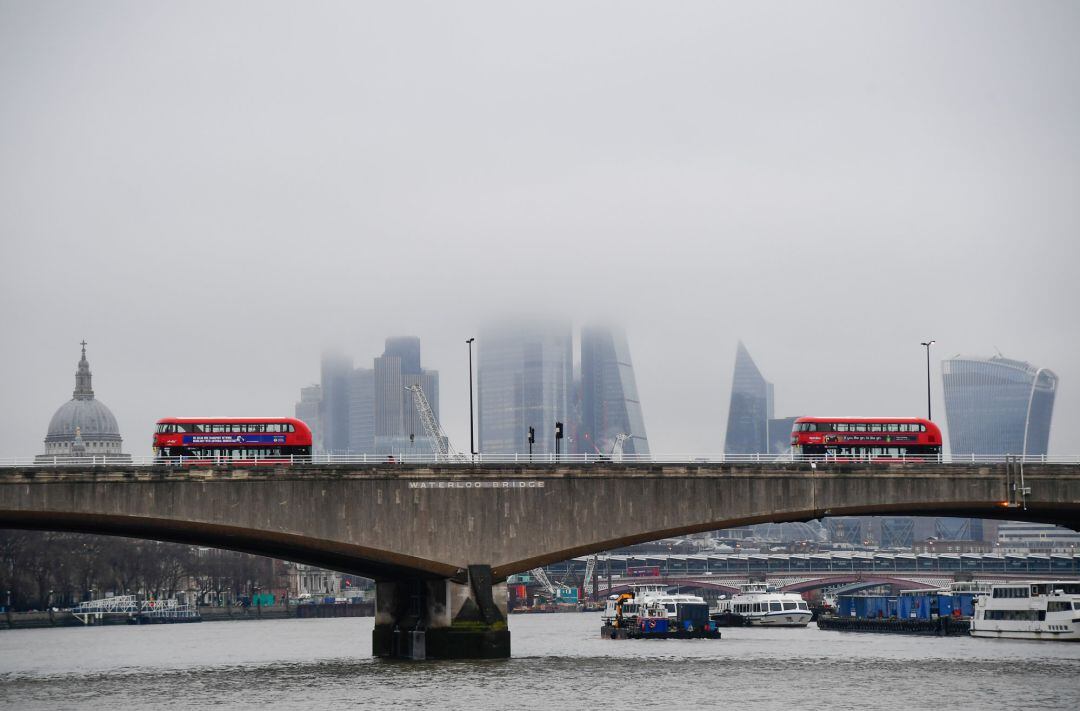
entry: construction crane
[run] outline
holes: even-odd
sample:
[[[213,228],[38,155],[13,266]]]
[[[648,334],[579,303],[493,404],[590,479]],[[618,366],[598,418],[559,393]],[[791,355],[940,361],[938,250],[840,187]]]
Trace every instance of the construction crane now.
[[[557,588],[551,581],[542,567],[537,568],[532,570],[531,573],[540,583],[546,590],[553,600],[557,597]]]
[[[598,562],[597,556],[594,555],[588,559],[582,586],[585,591],[585,595],[589,596],[593,580],[596,574],[596,570]]]
[[[455,450],[450,444],[447,436],[436,419],[420,384],[414,384],[406,387],[413,395],[415,406],[425,430],[436,461],[452,461],[461,462],[468,461],[466,457]]]
[[[611,460],[617,462],[621,462],[623,455],[623,448],[625,441],[629,439],[631,435],[623,433],[617,434],[611,450]]]

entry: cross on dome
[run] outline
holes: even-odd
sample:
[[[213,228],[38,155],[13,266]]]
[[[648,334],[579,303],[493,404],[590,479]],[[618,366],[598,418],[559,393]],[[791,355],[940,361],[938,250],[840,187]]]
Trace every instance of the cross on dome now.
[[[87,343],[84,338],[80,344],[82,348],[82,353],[81,358],[78,364],[76,375],[76,387],[73,395],[74,399],[89,400],[94,398],[91,382],[91,373],[89,364],[86,358],[86,347]]]

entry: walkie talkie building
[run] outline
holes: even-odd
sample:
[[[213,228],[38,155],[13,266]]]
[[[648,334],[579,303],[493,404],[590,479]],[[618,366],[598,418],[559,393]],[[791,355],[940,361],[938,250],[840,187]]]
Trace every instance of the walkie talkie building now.
[[[953,456],[1009,454],[1045,455],[1047,451],[1053,408],[1058,379],[1052,371],[1023,362],[997,356],[989,358],[956,357],[942,362],[942,373],[950,449]]]

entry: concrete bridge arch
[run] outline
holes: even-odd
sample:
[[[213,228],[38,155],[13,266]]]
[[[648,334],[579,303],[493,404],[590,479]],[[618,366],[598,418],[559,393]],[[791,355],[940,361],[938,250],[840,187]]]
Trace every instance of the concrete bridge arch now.
[[[1027,500],[1018,501],[1010,484],[1015,474],[1004,465],[835,463],[815,468],[799,463],[729,464],[618,464],[610,462],[572,465],[339,465],[181,470],[171,467],[31,467],[0,470],[0,526],[105,533],[202,544],[306,562],[377,579],[381,601],[398,598],[406,588],[420,620],[435,609],[452,611],[437,623],[450,626],[462,609],[485,624],[498,626],[503,610],[493,609],[491,588],[510,575],[550,563],[634,543],[760,522],[809,520],[825,516],[874,514],[970,516],[1052,522],[1076,528],[1080,525],[1080,465],[1026,465]],[[380,602],[377,624],[401,626],[403,603],[386,608]]]

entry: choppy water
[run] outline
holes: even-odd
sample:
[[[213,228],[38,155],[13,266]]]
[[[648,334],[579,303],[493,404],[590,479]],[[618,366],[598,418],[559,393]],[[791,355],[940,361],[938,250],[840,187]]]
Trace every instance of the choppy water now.
[[[390,662],[370,658],[372,619],[276,620],[133,627],[76,628],[0,631],[0,707],[26,709],[172,709],[196,707],[321,709],[428,708],[438,709],[589,708],[681,709],[727,707],[743,710],[790,709],[1071,709],[1080,709],[1080,644],[1071,644],[839,633],[808,629],[728,629],[721,640],[614,641],[600,638],[598,614],[544,614],[512,616],[513,659],[487,662]]]

